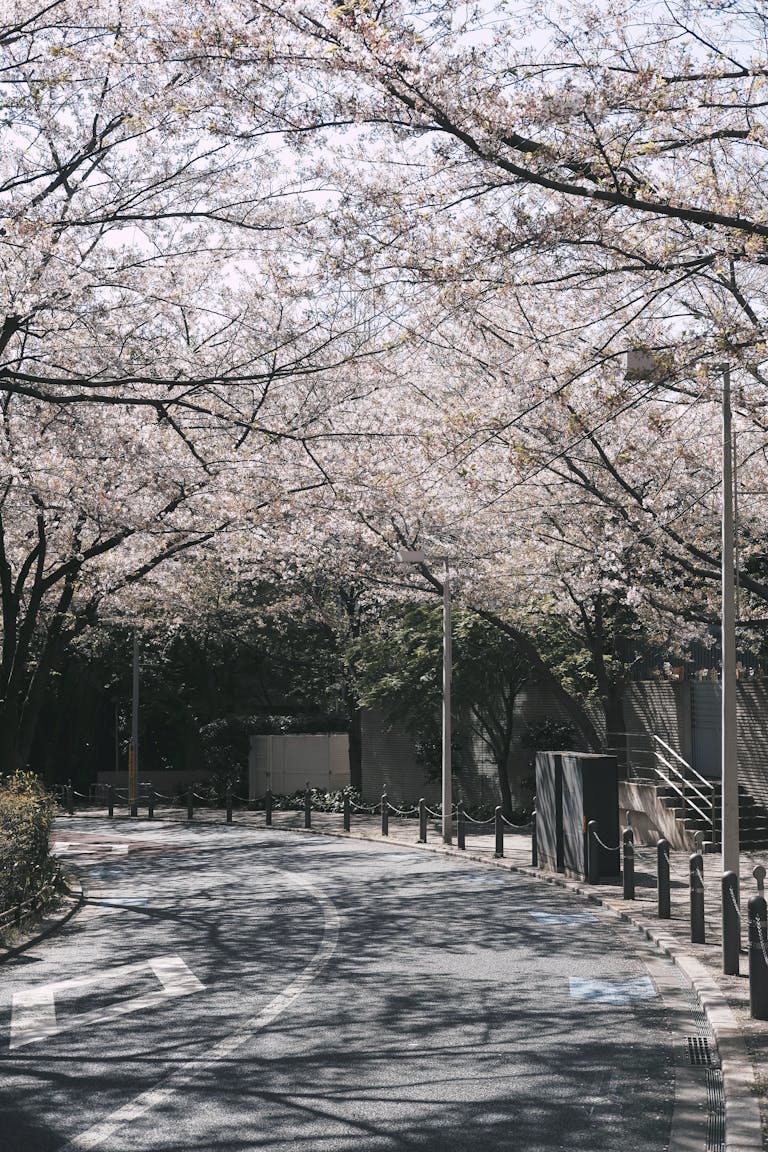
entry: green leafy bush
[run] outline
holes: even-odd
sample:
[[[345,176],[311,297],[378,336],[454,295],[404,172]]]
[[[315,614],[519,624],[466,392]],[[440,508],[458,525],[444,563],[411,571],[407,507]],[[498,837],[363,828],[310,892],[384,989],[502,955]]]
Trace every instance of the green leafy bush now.
[[[0,913],[37,894],[47,883],[58,881],[59,869],[49,850],[49,836],[55,812],[55,802],[32,774],[18,773],[0,780]]]

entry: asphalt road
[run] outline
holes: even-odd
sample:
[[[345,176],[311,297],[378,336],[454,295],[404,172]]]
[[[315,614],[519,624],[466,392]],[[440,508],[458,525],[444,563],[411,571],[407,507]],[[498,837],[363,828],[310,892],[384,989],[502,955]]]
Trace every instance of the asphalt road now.
[[[104,1152],[262,1152],[359,1152],[484,1150],[664,1152],[669,1143],[682,1038],[692,1025],[679,1014],[686,996],[672,966],[641,945],[638,937],[559,889],[473,864],[374,843],[225,827],[110,823],[74,819],[58,823],[61,851],[83,876],[88,904],[62,931],[0,968],[0,1150],[10,1152],[98,1149]]]

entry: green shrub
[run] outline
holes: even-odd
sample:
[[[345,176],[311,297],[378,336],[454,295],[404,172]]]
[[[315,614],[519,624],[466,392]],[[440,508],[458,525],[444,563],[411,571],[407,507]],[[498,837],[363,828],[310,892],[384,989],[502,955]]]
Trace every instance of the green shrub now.
[[[49,836],[55,812],[55,802],[32,774],[19,773],[0,779],[0,913],[35,895],[47,884],[58,879],[59,869],[49,850]]]

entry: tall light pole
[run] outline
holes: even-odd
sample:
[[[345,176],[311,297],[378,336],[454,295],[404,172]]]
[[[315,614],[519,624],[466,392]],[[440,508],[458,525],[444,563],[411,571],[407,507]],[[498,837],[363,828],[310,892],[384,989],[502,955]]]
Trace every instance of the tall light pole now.
[[[735,605],[733,457],[730,369],[726,364],[722,368],[722,561],[721,584],[722,704],[722,750],[721,769],[722,791],[722,869],[739,875],[739,812],[737,740]]]
[[[444,562],[443,583],[443,666],[442,689],[442,834],[443,842],[448,845],[452,843],[452,767],[451,744],[452,733],[451,720],[452,648],[451,601],[450,574],[447,557]]]
[[[137,778],[139,758],[139,748],[138,744],[139,730],[139,647],[138,630],[134,628],[133,639],[132,685],[132,706],[131,735],[129,747],[128,782],[128,801],[132,808],[135,804],[137,797]]]
[[[722,478],[721,571],[721,637],[722,659],[721,694],[721,823],[723,871],[739,874],[739,800],[738,791],[736,679],[734,503],[734,475],[730,369],[727,364],[721,366],[722,382]],[[650,351],[633,350],[627,353],[625,375],[628,380],[663,380],[663,373],[657,357]]]
[[[451,713],[452,655],[451,594],[449,562],[448,558],[444,558],[442,587],[443,611],[442,723],[442,743],[441,766],[442,790],[442,837],[444,844],[452,844],[452,765],[451,744],[452,736]],[[425,568],[433,579],[424,550],[411,550],[402,548],[397,551],[397,559],[400,564]]]

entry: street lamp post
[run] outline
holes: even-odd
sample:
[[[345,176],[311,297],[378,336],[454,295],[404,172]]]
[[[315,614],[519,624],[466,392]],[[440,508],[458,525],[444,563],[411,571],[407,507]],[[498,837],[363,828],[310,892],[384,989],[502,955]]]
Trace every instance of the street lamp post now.
[[[722,565],[721,581],[722,703],[722,866],[724,872],[731,871],[739,876],[739,814],[737,744],[735,609],[734,516],[733,487],[733,454],[730,371],[727,365],[722,368],[723,389],[722,394]]]
[[[451,717],[452,651],[451,598],[450,578],[448,560],[445,558],[443,578],[443,641],[442,716],[442,837],[445,844],[452,844],[452,769],[451,742],[452,736]]]
[[[451,585],[448,559],[444,558],[444,564],[442,585],[443,607],[443,658],[442,681],[442,743],[441,766],[442,788],[442,840],[449,846],[452,842],[453,825],[452,818],[452,761],[451,748],[452,734],[451,711],[452,660]],[[398,562],[404,565],[428,567],[426,555],[421,549],[415,550],[399,549],[397,553]]]
[[[721,366],[722,382],[722,480],[721,617],[722,674],[721,681],[721,842],[723,871],[739,874],[739,809],[737,752],[738,746],[736,696],[736,640],[734,514],[733,451],[730,368],[725,363]],[[625,376],[627,380],[647,380],[660,379],[662,375],[658,361],[651,351],[633,350],[627,353]]]

